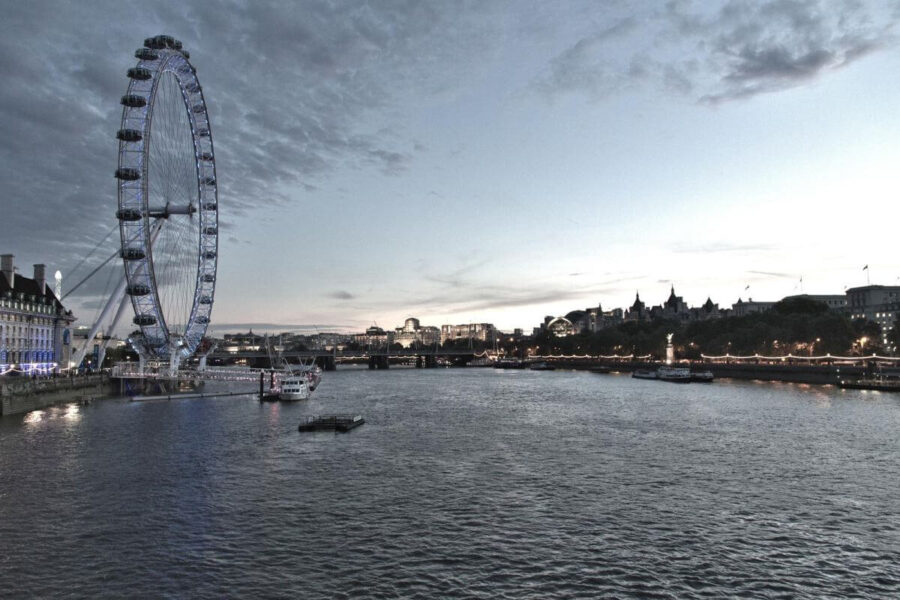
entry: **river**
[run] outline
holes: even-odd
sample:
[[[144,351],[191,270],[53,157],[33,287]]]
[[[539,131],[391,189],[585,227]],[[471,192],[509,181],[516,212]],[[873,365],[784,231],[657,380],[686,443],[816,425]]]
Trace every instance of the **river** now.
[[[326,374],[312,401],[290,404],[261,404],[252,396],[166,401],[102,400],[87,406],[70,405],[0,419],[0,597],[566,598],[629,597],[899,597],[900,589],[900,394],[844,391],[830,387],[744,382],[678,385],[591,373],[445,369],[372,371],[347,368]],[[367,423],[347,434],[297,432],[297,425],[305,414],[360,413]]]

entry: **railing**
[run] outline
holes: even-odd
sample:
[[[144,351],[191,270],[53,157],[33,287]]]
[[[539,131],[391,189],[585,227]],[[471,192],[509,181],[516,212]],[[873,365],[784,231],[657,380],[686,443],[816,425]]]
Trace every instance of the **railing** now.
[[[168,365],[146,365],[142,370],[139,364],[128,362],[120,363],[113,366],[110,373],[110,377],[118,379],[148,379],[222,381],[234,381],[255,382],[259,381],[261,374],[267,381],[273,377],[277,382],[283,376],[282,372],[268,369],[214,367],[208,367],[204,369],[188,368],[180,368],[173,377],[169,371]]]

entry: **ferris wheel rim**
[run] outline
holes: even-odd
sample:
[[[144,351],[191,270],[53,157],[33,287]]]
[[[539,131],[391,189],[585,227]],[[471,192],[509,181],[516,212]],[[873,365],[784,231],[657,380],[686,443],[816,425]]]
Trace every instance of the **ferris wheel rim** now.
[[[150,357],[166,359],[176,353],[183,359],[195,351],[209,324],[215,290],[218,256],[218,206],[215,156],[206,102],[196,72],[180,42],[169,36],[156,36],[145,41],[144,47],[136,50],[137,66],[128,70],[129,82],[126,95],[122,97],[123,110],[119,138],[118,197],[121,249],[128,289],[135,315],[133,322],[141,329],[143,349]],[[151,164],[154,139],[153,119],[158,109],[158,96],[163,81],[176,82],[190,130],[194,182],[181,182],[196,191],[187,205],[156,207],[150,205]],[[179,249],[188,264],[196,256],[196,272],[191,296],[183,296],[184,309],[190,301],[190,311],[182,332],[174,332],[172,323],[167,323],[158,276],[154,243],[170,217],[177,214],[193,220],[195,213],[197,232],[186,231],[197,236],[192,249]],[[157,172],[154,179],[162,179]]]

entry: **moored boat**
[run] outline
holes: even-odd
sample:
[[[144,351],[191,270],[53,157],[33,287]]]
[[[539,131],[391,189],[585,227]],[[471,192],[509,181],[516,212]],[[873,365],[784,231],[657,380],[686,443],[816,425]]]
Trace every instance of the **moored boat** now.
[[[281,384],[278,396],[280,400],[288,401],[303,400],[307,400],[318,385],[321,380],[321,371],[317,366],[313,365],[303,366],[299,372],[293,372],[281,380]]]
[[[681,367],[672,367],[664,366],[658,368],[656,374],[658,379],[663,381],[679,383],[690,383],[692,379],[690,369]]]
[[[494,368],[507,369],[524,369],[528,366],[526,362],[518,359],[508,358],[498,360],[494,365]]]
[[[655,371],[644,369],[639,369],[632,372],[632,377],[640,379],[648,379],[657,380],[657,372]]]
[[[692,382],[708,383],[714,381],[714,374],[708,370],[703,371],[691,371],[690,374]]]
[[[900,392],[900,380],[891,378],[862,378],[851,380],[842,380],[838,382],[838,387],[845,389],[854,389],[875,391]]]
[[[539,361],[541,362],[536,362],[531,364],[529,368],[532,370],[541,371],[551,371],[556,369],[556,367],[544,361]]]
[[[279,399],[285,401],[307,400],[310,396],[311,390],[305,374],[300,375],[292,375],[284,378],[281,382],[281,386],[278,395]]]

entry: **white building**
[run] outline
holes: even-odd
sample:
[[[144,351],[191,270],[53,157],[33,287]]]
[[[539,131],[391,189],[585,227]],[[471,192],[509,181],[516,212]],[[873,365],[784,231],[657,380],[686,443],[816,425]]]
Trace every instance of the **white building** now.
[[[13,255],[6,254],[0,257],[0,344],[0,375],[12,369],[28,373],[57,371],[61,368],[67,368],[71,352],[71,324],[75,319],[70,310],[66,311],[46,281],[44,264],[34,265],[34,278],[27,278],[16,274]]]
[[[406,319],[403,327],[396,327],[393,338],[393,342],[398,343],[405,348],[416,346],[428,346],[440,343],[441,339],[441,330],[433,326],[421,326],[419,319],[413,318]]]
[[[469,323],[471,324],[453,325],[446,324],[441,326],[441,336],[440,340],[442,344],[447,341],[464,340],[475,340],[485,342],[492,342],[496,339],[497,331],[493,324],[487,323]]]

